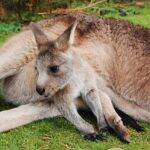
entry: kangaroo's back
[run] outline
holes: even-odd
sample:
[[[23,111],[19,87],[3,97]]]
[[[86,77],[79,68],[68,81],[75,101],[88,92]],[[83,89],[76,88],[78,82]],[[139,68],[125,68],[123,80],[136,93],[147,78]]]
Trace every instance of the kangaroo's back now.
[[[121,94],[124,97],[129,100],[135,101],[138,104],[144,108],[145,108],[150,111],[150,31],[149,29],[145,29],[139,26],[134,26],[129,23],[125,21],[120,21],[108,20],[110,27],[112,37],[112,41],[114,46],[115,56],[115,62],[114,66],[115,74],[117,80],[114,82],[114,86],[117,92]]]

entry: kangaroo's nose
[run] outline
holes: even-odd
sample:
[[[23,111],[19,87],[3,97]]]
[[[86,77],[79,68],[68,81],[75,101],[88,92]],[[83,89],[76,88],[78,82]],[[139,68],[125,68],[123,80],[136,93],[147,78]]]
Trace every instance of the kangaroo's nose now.
[[[37,86],[36,88],[36,92],[37,91],[39,95],[43,95],[45,93],[45,89]]]

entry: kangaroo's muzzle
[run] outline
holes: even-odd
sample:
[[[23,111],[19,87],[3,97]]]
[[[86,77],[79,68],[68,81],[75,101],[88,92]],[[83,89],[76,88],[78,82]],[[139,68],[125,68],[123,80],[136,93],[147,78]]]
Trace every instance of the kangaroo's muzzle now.
[[[45,89],[38,86],[36,86],[36,90],[39,95],[43,95],[45,93]]]

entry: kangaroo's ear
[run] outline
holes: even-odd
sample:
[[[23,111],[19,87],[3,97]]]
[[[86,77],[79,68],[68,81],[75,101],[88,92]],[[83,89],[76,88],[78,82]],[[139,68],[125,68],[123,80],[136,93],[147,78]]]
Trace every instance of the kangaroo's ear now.
[[[45,44],[48,43],[49,39],[48,41],[48,38],[39,26],[35,23],[31,23],[30,26],[33,33],[38,46],[39,47],[40,47]]]
[[[62,34],[58,37],[56,41],[57,45],[58,48],[64,50],[65,50],[65,47],[67,50],[67,47],[70,47],[68,46],[74,44],[75,32],[76,27],[77,25],[77,21],[75,21],[72,25],[63,32],[63,34]]]
[[[70,26],[71,30],[70,28],[71,32],[70,30],[69,44],[71,45],[74,44],[75,32],[77,25],[77,20]]]

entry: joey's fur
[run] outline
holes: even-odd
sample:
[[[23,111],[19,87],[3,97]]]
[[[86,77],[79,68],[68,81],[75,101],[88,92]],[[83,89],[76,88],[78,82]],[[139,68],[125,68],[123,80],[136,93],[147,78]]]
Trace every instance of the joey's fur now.
[[[32,32],[29,28],[23,31],[8,41],[0,50],[0,78],[4,78],[4,89],[7,100],[13,103],[24,104],[27,105],[18,107],[18,111],[25,107],[32,109],[29,103],[34,104],[33,111],[29,111],[24,120],[20,117],[22,121],[18,126],[36,120],[34,116],[39,116],[39,120],[45,117],[41,113],[43,108],[43,110],[50,104],[45,105],[45,102],[51,101],[52,112],[46,110],[45,118],[59,115],[61,114],[75,125],[82,133],[93,135],[97,134],[92,125],[83,120],[78,113],[76,108],[80,103],[79,97],[82,97],[83,102],[91,109],[97,118],[98,128],[100,129],[106,126],[107,124],[117,132],[123,139],[128,141],[129,139],[127,130],[113,106],[113,104],[122,111],[135,119],[150,122],[150,37],[150,30],[138,26],[134,26],[124,21],[118,21],[106,19],[104,20],[79,14],[68,14],[59,16],[52,19],[39,22],[38,25],[32,24]],[[4,118],[0,120],[0,125],[7,122],[12,121],[11,118],[4,120],[10,112],[0,112],[0,115]],[[0,131],[2,131],[17,127],[17,122],[14,126],[10,126],[5,129],[0,127]],[[59,68],[58,73],[51,73],[49,70],[55,65],[55,71]],[[39,106],[38,103],[44,103],[41,107],[39,112],[37,111]],[[44,90],[40,96],[35,90],[39,91]],[[78,19],[78,24],[74,23]],[[17,108],[13,111],[13,112],[17,112]],[[2,113],[6,114],[6,116],[1,115]],[[32,118],[28,119],[29,115]],[[81,107],[85,105],[80,105]]]

